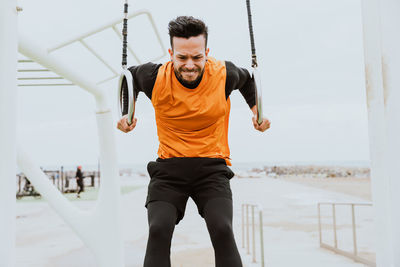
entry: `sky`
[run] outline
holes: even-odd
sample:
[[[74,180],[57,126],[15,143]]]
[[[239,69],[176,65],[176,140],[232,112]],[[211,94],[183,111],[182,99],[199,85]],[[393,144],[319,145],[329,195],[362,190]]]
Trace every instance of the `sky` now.
[[[368,121],[365,90],[361,14],[360,0],[270,0],[266,1],[252,0],[252,7],[254,32],[263,92],[264,116],[271,120],[271,128],[263,134],[254,130],[251,121],[251,111],[238,91],[233,92],[231,96],[232,105],[229,138],[232,163],[253,162],[352,162],[369,161]],[[57,87],[19,87],[18,98],[18,141],[34,154],[40,165],[60,165],[97,164],[99,151],[95,115],[95,102],[90,94],[76,86]],[[223,60],[228,60],[251,71],[250,45],[245,0],[203,1],[178,0],[164,1],[130,1],[130,11],[145,9],[151,12],[163,43],[164,51],[157,43],[154,32],[145,16],[132,19],[129,25],[129,40],[142,63],[149,61],[163,54],[169,46],[167,27],[169,21],[179,15],[192,15],[203,19],[208,24],[210,56]],[[19,31],[47,48],[74,37],[121,17],[124,1],[87,0],[82,1],[18,0],[24,10],[19,15]],[[133,132],[126,134],[115,130],[119,164],[145,164],[156,158],[158,143],[153,109],[149,100],[144,94],[139,96],[136,111],[138,124]],[[78,43],[54,52],[57,58],[91,80],[97,82],[111,76],[110,72]],[[84,39],[107,59],[114,68],[120,70],[121,54],[121,41],[109,30]],[[101,85],[107,93],[116,124],[118,118],[116,100],[117,78]],[[128,60],[129,65],[139,64],[130,54]],[[165,62],[170,59],[165,55],[159,62]]]

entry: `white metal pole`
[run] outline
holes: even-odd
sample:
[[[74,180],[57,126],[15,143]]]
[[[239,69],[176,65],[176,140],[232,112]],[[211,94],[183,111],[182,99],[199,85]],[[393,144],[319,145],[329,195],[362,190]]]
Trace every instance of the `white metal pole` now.
[[[385,100],[384,85],[382,69],[382,45],[380,5],[380,0],[361,1],[363,22],[365,71],[367,98],[368,115],[369,125],[369,135],[371,166],[371,177],[372,193],[375,217],[376,261],[378,267],[388,267],[395,266],[393,260],[392,233],[391,215],[390,208],[391,204],[389,176],[388,177],[389,170],[387,148],[386,128],[385,117]]]
[[[123,236],[122,235],[120,201],[120,190],[114,133],[114,125],[110,108],[104,90],[73,69],[62,64],[54,56],[50,55],[36,41],[27,39],[24,35],[19,35],[19,41],[18,46],[21,53],[37,62],[92,94],[96,101],[96,113],[99,139],[101,171],[103,177],[96,206],[93,211],[81,211],[64,198],[61,194],[49,181],[34,161],[34,157],[24,150],[23,145],[19,144],[17,151],[17,161],[20,168],[29,178],[43,197],[47,200],[93,252],[100,267],[106,267],[113,266],[120,267],[124,266]]]
[[[391,266],[400,267],[400,209],[397,207],[400,202],[400,196],[399,192],[400,188],[400,95],[400,37],[398,34],[400,26],[400,2],[397,0],[380,0],[380,12],[382,31],[381,29],[382,41],[382,66],[384,93],[384,103],[385,107],[387,147],[386,152],[386,167],[389,180],[390,190],[390,209],[392,226],[391,230],[393,254],[393,261]]]
[[[16,0],[0,0],[0,256],[1,266],[10,267],[15,265],[15,235],[16,181],[16,124],[17,74],[17,21]]]

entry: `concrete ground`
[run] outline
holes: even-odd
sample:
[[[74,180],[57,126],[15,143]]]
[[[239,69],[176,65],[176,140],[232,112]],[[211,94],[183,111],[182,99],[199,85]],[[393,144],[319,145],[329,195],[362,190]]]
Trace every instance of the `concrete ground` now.
[[[317,214],[317,202],[370,202],[368,181],[357,179],[342,181],[345,186],[333,182],[335,178],[313,180],[309,178],[235,178],[230,181],[234,197],[234,229],[237,242],[245,266],[260,266],[259,240],[257,238],[257,264],[251,264],[251,258],[242,247],[241,208],[242,203],[260,204],[263,208],[263,219],[265,266],[278,267],[304,266],[311,267],[337,267],[364,266],[349,259],[319,247],[319,238]],[[96,266],[95,259],[76,235],[64,223],[45,201],[24,202],[17,203],[17,267],[84,267]],[[185,217],[176,227],[172,242],[171,260],[173,267],[214,267],[213,251],[204,220],[198,215],[196,205],[189,199]],[[142,267],[147,238],[147,215],[144,205],[147,189],[148,177],[138,177],[130,179],[124,178],[123,182],[140,187],[136,190],[123,196],[126,267]],[[357,208],[356,214],[357,222],[357,238],[360,254],[373,260],[374,254],[373,235],[373,216],[371,207]],[[337,209],[338,227],[338,247],[352,252],[351,215],[347,207]],[[331,208],[325,206],[322,210],[323,242],[333,244]],[[73,201],[76,205],[84,209],[89,209],[94,206],[94,201]]]

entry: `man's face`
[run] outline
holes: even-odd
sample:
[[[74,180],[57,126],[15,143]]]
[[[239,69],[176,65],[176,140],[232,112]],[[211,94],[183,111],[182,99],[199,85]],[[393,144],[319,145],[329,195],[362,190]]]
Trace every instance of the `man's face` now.
[[[172,62],[173,62],[174,70],[178,78],[189,84],[195,83],[201,76],[203,73],[209,50],[208,47],[206,50],[206,41],[204,35],[194,36],[196,37],[185,38],[177,37],[173,37],[172,41],[173,45],[173,48],[168,50],[170,54]]]

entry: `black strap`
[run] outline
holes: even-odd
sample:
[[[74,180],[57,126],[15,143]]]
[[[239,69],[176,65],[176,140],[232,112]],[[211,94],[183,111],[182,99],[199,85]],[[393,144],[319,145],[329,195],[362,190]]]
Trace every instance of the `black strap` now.
[[[251,13],[250,0],[246,0],[248,17],[249,30],[250,36],[251,45],[252,57],[252,67],[256,67],[258,66],[257,62],[255,45],[254,38],[252,22],[252,17]]]
[[[127,0],[126,1],[126,2],[124,5],[124,13],[125,17],[123,23],[123,28],[122,32],[123,40],[122,59],[122,67],[127,66],[127,47],[128,23],[128,17],[127,19],[128,13],[128,5]]]

